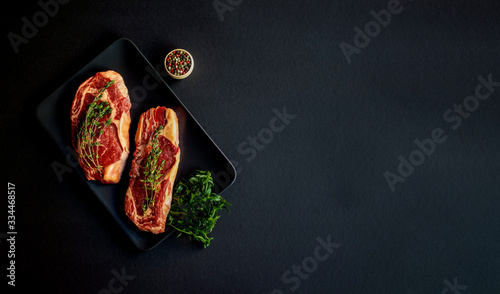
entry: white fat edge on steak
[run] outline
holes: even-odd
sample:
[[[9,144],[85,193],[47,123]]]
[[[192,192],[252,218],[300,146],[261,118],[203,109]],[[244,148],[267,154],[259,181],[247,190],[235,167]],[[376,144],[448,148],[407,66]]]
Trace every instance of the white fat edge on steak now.
[[[117,112],[117,107],[110,98],[109,91],[104,91],[103,95],[100,100],[100,101],[109,103],[112,111],[110,115],[111,123],[115,125],[118,133],[118,137],[122,151],[120,159],[114,163],[104,167],[104,180],[109,181],[119,181],[121,175],[125,167],[125,162],[129,154],[129,128],[131,120],[130,116],[124,111],[119,119],[115,119]],[[107,77],[115,81],[115,84],[118,88],[122,97],[128,97],[128,90],[125,85],[122,77],[116,73],[113,73]]]
[[[146,147],[152,138],[154,133],[160,125],[160,122],[154,120],[155,109],[151,109],[142,116],[139,122],[135,138],[136,142],[140,141],[141,136],[145,135],[150,139],[142,145],[136,147],[138,151],[136,159],[142,159],[136,162],[140,166],[147,156],[147,154],[143,154]],[[163,136],[173,143],[177,147],[179,147],[179,139],[178,134],[179,134],[177,118],[175,112],[171,109],[167,109],[165,117],[167,121],[159,135]],[[161,183],[166,180],[175,180],[180,159],[180,148],[175,157],[175,163],[168,172],[164,174],[159,182]],[[166,194],[165,201],[162,208],[164,219],[167,216],[171,206],[172,196],[171,198],[172,190],[167,189]],[[132,219],[140,220],[149,217],[153,212],[150,206],[142,215],[138,215],[135,209],[130,211]],[[128,187],[127,194],[128,201],[135,203],[132,190]],[[148,227],[153,232],[158,230],[158,228]],[[148,133],[144,130],[151,130],[151,133]],[[149,225],[143,224],[144,228]],[[174,183],[170,183],[171,187]]]
[[[120,160],[103,168],[103,180],[108,181],[118,181],[125,167],[124,162],[128,156],[129,152],[129,143],[128,136],[130,121],[130,117],[128,113],[123,112],[120,119],[115,119],[117,106],[110,100],[108,91],[104,91],[102,96],[99,101],[104,102],[109,102],[112,111],[110,115],[112,119],[111,124],[113,124],[117,127],[118,133],[118,137],[122,151]],[[91,86],[91,81],[96,77],[94,76],[87,79],[79,88],[76,95],[79,99],[74,99],[73,103],[71,119],[74,123],[78,120],[78,116],[82,112],[86,113],[87,110],[82,108],[89,105],[84,105],[85,101],[85,94],[90,93],[93,97],[97,96],[101,88],[95,88]],[[114,81],[123,97],[128,97],[128,90],[125,85],[122,77],[117,73],[112,70],[102,73],[107,78]],[[78,139],[77,150],[76,150],[78,154],[82,154],[82,150],[80,142],[81,139]],[[80,128],[82,123],[82,122],[76,127]],[[78,103],[78,107],[74,107],[76,103]]]

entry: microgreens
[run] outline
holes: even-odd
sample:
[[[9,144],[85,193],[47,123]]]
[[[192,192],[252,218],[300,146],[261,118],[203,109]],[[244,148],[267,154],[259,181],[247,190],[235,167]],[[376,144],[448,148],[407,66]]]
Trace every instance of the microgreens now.
[[[211,191],[214,185],[213,180],[209,171],[197,170],[194,174],[181,180],[174,189],[171,207],[168,217],[167,224],[177,230],[179,235],[186,234],[192,239],[202,242],[205,247],[209,246],[213,237],[208,237],[208,233],[212,231],[219,217],[218,213],[222,208],[228,211],[231,204],[220,196]]]

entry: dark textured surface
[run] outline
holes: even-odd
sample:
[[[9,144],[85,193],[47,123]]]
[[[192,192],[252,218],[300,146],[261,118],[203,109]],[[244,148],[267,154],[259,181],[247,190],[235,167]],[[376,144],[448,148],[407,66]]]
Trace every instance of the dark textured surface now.
[[[394,7],[391,0],[366,3],[315,1],[218,1],[234,5],[220,17],[211,1],[73,1],[63,5],[15,52],[8,39],[9,32],[23,35],[23,18],[31,20],[42,8],[37,1],[8,2],[4,5],[2,32],[2,103],[0,109],[1,148],[3,156],[2,181],[16,183],[16,291],[33,287],[57,293],[450,293],[500,293],[500,238],[499,129],[500,87],[493,87],[490,97],[482,101],[466,97],[474,95],[482,77],[500,81],[498,3],[466,1],[403,1]],[[65,158],[36,120],[35,107],[114,41],[122,37],[130,38],[159,71],[165,55],[173,48],[185,48],[195,57],[195,69],[189,78],[179,81],[163,78],[238,169],[237,181],[223,194],[233,205],[231,213],[224,213],[214,231],[212,244],[206,250],[184,238],[170,238],[148,253],[137,250],[75,172],[66,172],[60,180],[52,168],[54,162],[66,165]],[[412,152],[420,165],[392,192],[384,176],[385,171],[398,174],[399,156],[407,160]],[[387,4],[398,11],[384,27],[379,25],[369,43],[356,37],[355,27],[363,30]],[[436,143],[429,155],[419,159],[415,141],[429,139],[437,128],[444,143]],[[464,98],[471,110],[458,126],[454,105],[464,104]],[[361,45],[348,64],[340,46],[344,42],[353,46]],[[7,231],[7,193],[5,189],[1,209],[1,232]],[[3,237],[0,244],[3,268],[8,267],[8,244]],[[335,244],[330,251],[315,249],[328,240]],[[285,111],[291,115],[287,121],[276,114]],[[4,274],[2,287],[12,290]],[[124,271],[128,279],[116,279]],[[489,93],[485,86],[479,93]]]

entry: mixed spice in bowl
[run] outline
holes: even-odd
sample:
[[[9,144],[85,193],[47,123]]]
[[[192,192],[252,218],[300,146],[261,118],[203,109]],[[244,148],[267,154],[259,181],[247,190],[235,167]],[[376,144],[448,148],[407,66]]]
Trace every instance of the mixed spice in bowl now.
[[[170,52],[167,55],[164,62],[165,68],[167,72],[172,78],[177,79],[183,79],[189,76],[193,70],[194,66],[194,61],[190,53],[183,49],[175,49]]]

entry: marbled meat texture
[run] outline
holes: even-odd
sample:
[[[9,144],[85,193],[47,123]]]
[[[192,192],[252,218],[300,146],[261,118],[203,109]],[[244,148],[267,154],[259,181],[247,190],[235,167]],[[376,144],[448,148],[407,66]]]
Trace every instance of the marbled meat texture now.
[[[147,231],[157,234],[164,232],[165,228],[166,219],[170,209],[172,198],[172,191],[175,180],[180,159],[179,136],[178,120],[175,112],[171,109],[163,107],[158,107],[150,109],[141,115],[135,137],[136,150],[133,155],[134,157],[129,175],[130,175],[129,187],[126,193],[124,206],[126,214],[130,219],[140,230]],[[163,167],[159,172],[161,176],[156,185],[157,192],[147,191],[145,187],[145,171],[147,158],[152,148],[151,140],[160,126],[163,126],[157,138],[158,142],[158,147],[161,151],[158,160],[158,166],[164,161]],[[145,210],[143,206],[146,202],[146,197],[152,197],[151,204]]]
[[[98,72],[80,85],[73,100],[71,112],[71,126],[72,144],[76,152],[79,156],[79,162],[88,180],[95,180],[107,184],[118,183],[124,170],[126,160],[129,154],[129,129],[131,120],[130,115],[131,102],[128,94],[128,90],[121,75],[114,71],[110,70],[103,72]],[[97,134],[93,136],[92,143],[98,142],[98,144],[91,146],[82,142],[79,133],[89,108],[89,104],[93,102],[99,91],[103,89],[112,80],[115,82],[105,90],[98,103],[108,102],[111,108],[111,113],[106,115],[99,120],[99,125]],[[111,118],[111,123],[106,127],[106,121]],[[91,158],[87,158],[82,154],[91,154]],[[99,133],[102,128],[102,134]]]

